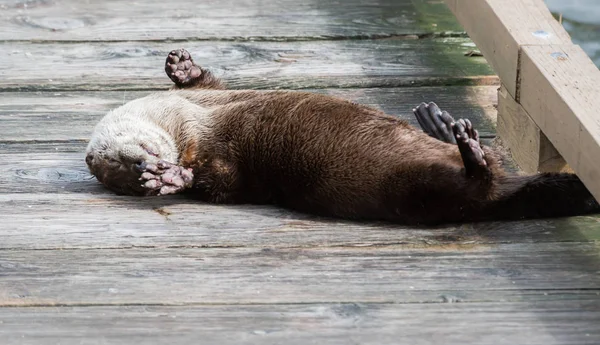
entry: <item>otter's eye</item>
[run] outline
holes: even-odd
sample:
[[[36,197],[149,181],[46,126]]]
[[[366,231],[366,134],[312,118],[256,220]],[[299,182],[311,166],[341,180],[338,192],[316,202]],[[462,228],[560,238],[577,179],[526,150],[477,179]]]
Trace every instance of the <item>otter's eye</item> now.
[[[142,143],[141,145],[140,143],[141,148],[146,151],[149,155],[156,157],[158,157],[158,154],[153,151],[153,150],[148,147],[148,145]]]

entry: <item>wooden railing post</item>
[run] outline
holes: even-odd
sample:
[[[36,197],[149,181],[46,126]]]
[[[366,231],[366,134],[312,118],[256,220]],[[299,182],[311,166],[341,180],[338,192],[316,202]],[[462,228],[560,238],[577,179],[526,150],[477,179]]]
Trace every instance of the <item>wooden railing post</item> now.
[[[498,133],[511,151],[516,162],[527,172],[574,170],[599,201],[600,199],[600,71],[578,45],[574,45],[565,29],[555,20],[542,0],[445,0],[447,4],[503,82],[499,92],[498,123]]]

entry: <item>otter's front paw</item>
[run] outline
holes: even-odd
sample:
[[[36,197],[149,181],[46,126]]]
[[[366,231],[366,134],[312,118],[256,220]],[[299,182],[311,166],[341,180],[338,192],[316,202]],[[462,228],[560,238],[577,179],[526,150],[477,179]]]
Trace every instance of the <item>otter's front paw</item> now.
[[[169,77],[177,86],[182,87],[189,86],[197,82],[198,78],[202,75],[202,69],[194,63],[193,59],[188,51],[182,48],[182,49],[170,51],[165,63],[165,72]]]
[[[147,189],[147,195],[161,195],[174,194],[182,191],[192,186],[193,180],[193,175],[192,170],[160,160],[157,164],[153,164],[144,162],[138,166],[138,170],[142,173],[140,179],[143,188]]]

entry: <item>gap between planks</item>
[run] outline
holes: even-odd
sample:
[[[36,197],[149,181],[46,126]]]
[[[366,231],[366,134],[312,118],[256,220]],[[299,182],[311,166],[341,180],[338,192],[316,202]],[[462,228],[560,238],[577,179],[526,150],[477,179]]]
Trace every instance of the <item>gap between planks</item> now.
[[[424,300],[388,301],[358,300],[353,299],[349,300],[297,302],[270,302],[266,301],[256,302],[243,301],[239,302],[174,302],[116,303],[58,303],[22,304],[18,303],[12,304],[0,304],[0,311],[13,308],[21,310],[32,309],[79,308],[162,307],[177,309],[182,307],[186,308],[221,307],[265,307],[308,306],[321,305],[326,306],[349,305],[391,306],[448,305],[452,304],[475,305],[513,304],[526,306],[532,303],[548,303],[565,301],[595,304],[596,302],[600,303],[600,288],[588,289],[531,289],[509,290],[487,290],[479,294],[477,290],[462,290],[458,291],[446,290],[440,290],[437,299]],[[461,294],[471,293],[478,298],[464,300],[457,296]],[[414,296],[420,295],[420,291],[414,291]],[[485,295],[492,295],[496,298],[486,298]]]
[[[129,43],[133,42],[154,43],[175,43],[198,42],[279,42],[286,43],[316,41],[341,41],[364,40],[377,40],[396,39],[403,40],[457,38],[469,38],[465,31],[444,31],[442,32],[418,32],[402,34],[362,34],[339,36],[332,35],[308,36],[236,36],[224,37],[214,36],[200,37],[178,38],[163,38],[139,40],[123,39],[105,39],[100,41],[88,40],[50,40],[26,39],[22,40],[16,39],[0,39],[0,44],[5,43],[24,43],[47,44],[69,44],[92,43]]]

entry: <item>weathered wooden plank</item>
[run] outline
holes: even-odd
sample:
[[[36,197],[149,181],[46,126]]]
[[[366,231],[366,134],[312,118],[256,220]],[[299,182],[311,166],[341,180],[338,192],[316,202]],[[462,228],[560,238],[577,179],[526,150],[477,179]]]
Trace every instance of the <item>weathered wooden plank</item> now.
[[[85,155],[83,144],[80,152],[57,152],[29,153],[16,153],[8,154],[0,153],[0,160],[4,166],[0,173],[0,192],[5,193],[52,193],[56,194],[89,192],[95,193],[100,191],[98,184],[90,174],[84,160]],[[10,150],[12,145],[2,145],[0,148]],[[26,149],[21,144],[19,148]]]
[[[567,172],[572,172],[572,171],[560,154],[523,108],[508,92],[503,85],[498,92],[497,134],[510,149],[512,157],[522,170],[529,173],[562,171]]]
[[[600,240],[600,216],[592,216],[511,222],[485,222],[424,228],[372,222],[365,223],[320,218],[275,207],[244,205],[211,205],[180,197],[151,198],[117,197],[96,185],[91,190],[99,190],[94,194],[85,193],[67,194],[0,194],[0,219],[2,238],[0,249],[59,249],[92,248],[171,247],[333,247],[337,246],[366,247],[385,245],[397,245],[436,248],[504,243],[583,242]]]
[[[84,152],[88,142],[87,139],[78,140],[72,139],[67,140],[55,140],[45,141],[41,140],[19,141],[0,141],[0,151],[2,154],[11,153],[16,154],[25,153],[32,154],[52,152],[71,153],[79,153]],[[480,140],[486,145],[495,145],[496,138],[484,138]],[[502,163],[509,168],[513,167],[506,163],[511,163],[510,157]]]
[[[594,64],[579,47],[573,46],[570,37],[561,25],[554,19],[542,0],[519,0],[508,6],[501,0],[466,1],[446,0],[459,20],[490,62],[503,82],[510,97],[523,106],[524,112],[533,119],[529,122],[520,118],[518,113],[507,112],[501,115],[506,123],[527,123],[527,135],[533,135],[533,145],[521,145],[510,136],[505,135],[511,149],[519,154],[517,160],[530,161],[524,165],[526,169],[560,170],[566,166],[552,145],[557,149],[574,171],[578,173],[595,196],[600,198],[600,169],[592,164],[600,153],[600,137],[595,136],[599,127],[597,118],[590,117],[589,113],[597,104],[586,104],[599,93],[600,74]],[[549,157],[536,148],[536,143],[541,143],[541,150],[551,153]],[[551,158],[550,164],[543,160]]]
[[[492,71],[482,57],[464,57],[464,52],[470,49],[468,38],[447,38],[443,39],[409,39],[291,42],[258,42],[254,43],[212,42],[161,43],[157,42],[136,43],[128,42],[113,43],[41,44],[6,42],[0,44],[0,51],[8,52],[0,62],[0,90],[57,90],[82,90],[164,89],[172,85],[164,73],[164,59],[170,50],[183,45],[194,55],[195,61],[226,79],[232,88],[302,88],[392,86],[431,84],[439,85],[495,82]]]
[[[163,306],[12,308],[0,308],[0,335],[5,345],[40,344],[58,344],[69,345],[110,343],[115,344],[192,344],[200,339],[207,344],[311,344],[408,344],[412,345],[435,344],[461,345],[468,344],[486,344],[505,345],[522,344],[535,345],[596,344],[600,342],[600,302],[596,300],[577,300],[528,303],[492,303],[410,304],[404,305],[351,303],[343,304],[202,306],[171,307]]]
[[[564,44],[571,43],[570,37],[564,28],[554,19],[542,0],[524,0],[512,1],[508,7],[505,0],[445,0],[451,10],[492,66],[494,70],[501,79],[512,97],[519,101],[518,86],[519,55],[522,46],[533,45]]]
[[[383,37],[408,34],[420,34],[461,29],[449,12],[442,4],[423,0],[407,1],[380,0],[373,2],[354,0],[344,1],[343,6],[337,1],[298,1],[292,0],[270,1],[242,0],[204,1],[193,2],[178,0],[167,2],[156,0],[139,2],[105,1],[100,2],[71,0],[51,2],[41,1],[13,1],[1,5],[0,40],[98,41],[117,40],[186,40],[190,39],[261,40],[283,40],[332,39]]]
[[[600,259],[598,243],[537,243],[539,244],[453,245],[413,248],[401,245],[366,248],[174,248],[78,250],[0,250],[0,306],[143,304],[177,304],[200,303],[221,304],[355,302],[397,303],[442,301],[453,296],[463,301],[498,301],[506,298],[494,296],[497,291],[511,290],[517,295],[524,290],[541,294],[564,290],[591,290],[600,294]]]
[[[0,152],[3,154],[21,154],[25,153],[33,155],[40,153],[46,153],[50,152],[61,153],[77,153],[81,154],[85,149],[88,143],[88,139],[51,140],[47,141],[46,140],[35,140],[15,141],[0,141]],[[484,144],[490,146],[497,145],[497,138],[491,137],[485,137],[481,139]],[[506,158],[503,165],[508,169],[513,169],[510,171],[515,171],[514,165],[509,157],[504,157]]]
[[[117,92],[20,92],[0,93],[0,138],[1,142],[37,140],[88,140],[95,125],[106,112],[117,107],[130,100],[145,96],[150,92],[121,91]],[[376,107],[390,114],[396,114],[417,126],[418,124],[412,113],[412,108],[424,101],[434,101],[455,116],[469,118],[484,136],[493,136],[494,128],[491,119],[495,117],[496,87],[492,86],[470,87],[431,87],[372,89],[330,89],[308,90],[333,95]],[[1,147],[0,152],[5,152]]]
[[[597,160],[600,155],[600,116],[594,109],[600,109],[600,71],[580,47],[571,45],[561,46],[531,46],[523,47],[521,63],[520,103],[527,112],[561,154],[569,165],[578,175],[593,195],[600,200],[600,165]]]

